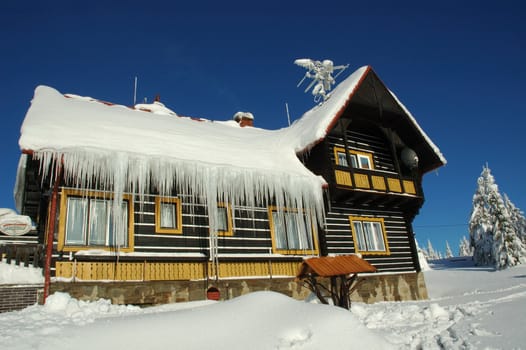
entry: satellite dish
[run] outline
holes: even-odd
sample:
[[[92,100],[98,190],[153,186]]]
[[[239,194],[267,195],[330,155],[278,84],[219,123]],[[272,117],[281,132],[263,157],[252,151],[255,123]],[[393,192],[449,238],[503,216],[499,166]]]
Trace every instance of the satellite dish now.
[[[410,169],[412,170],[417,168],[419,163],[419,159],[418,156],[415,151],[407,147],[406,146],[403,150],[402,148],[401,157],[402,163]]]

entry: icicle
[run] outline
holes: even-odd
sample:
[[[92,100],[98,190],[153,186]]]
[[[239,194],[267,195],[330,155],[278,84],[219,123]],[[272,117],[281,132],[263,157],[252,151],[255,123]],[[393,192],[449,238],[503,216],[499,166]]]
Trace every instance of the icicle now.
[[[124,193],[128,192],[139,196],[142,202],[145,195],[149,194],[150,186],[155,186],[161,196],[170,196],[175,192],[184,196],[190,196],[197,201],[204,199],[209,215],[212,249],[217,249],[217,202],[224,202],[233,205],[245,205],[250,207],[274,205],[281,216],[286,208],[293,208],[300,213],[313,213],[314,226],[323,220],[324,214],[322,189],[320,180],[314,176],[293,176],[287,173],[213,165],[192,161],[169,158],[152,157],[122,152],[113,152],[85,149],[76,149],[64,151],[40,151],[33,154],[41,163],[42,176],[52,175],[56,166],[62,162],[66,182],[78,189],[100,189],[113,192],[114,202],[112,208],[115,218],[122,218],[115,223],[116,244],[121,245],[125,243],[126,224],[121,205]],[[304,228],[312,237],[311,224]]]

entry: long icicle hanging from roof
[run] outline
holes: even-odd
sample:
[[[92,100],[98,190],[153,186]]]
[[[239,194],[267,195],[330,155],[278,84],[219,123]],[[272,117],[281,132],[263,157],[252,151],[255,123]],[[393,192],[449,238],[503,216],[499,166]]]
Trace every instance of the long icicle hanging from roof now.
[[[41,162],[41,172],[43,177],[47,177],[53,170],[58,161],[62,163],[66,184],[78,189],[94,189],[98,187],[103,190],[112,192],[114,202],[113,209],[115,217],[123,217],[121,203],[125,192],[138,195],[142,202],[151,187],[157,188],[160,196],[171,196],[175,193],[205,200],[207,206],[211,236],[217,235],[218,226],[217,219],[217,206],[219,201],[236,205],[247,205],[253,207],[257,205],[274,205],[282,216],[286,208],[294,208],[300,212],[308,212],[313,214],[313,226],[323,222],[324,215],[322,183],[315,177],[291,176],[285,173],[267,172],[259,170],[214,166],[196,162],[128,154],[124,152],[113,152],[97,150],[75,149],[67,151],[35,151],[32,156]],[[126,223],[119,219],[116,223],[116,243],[121,246],[125,241]],[[305,229],[312,235],[312,227],[306,225]]]

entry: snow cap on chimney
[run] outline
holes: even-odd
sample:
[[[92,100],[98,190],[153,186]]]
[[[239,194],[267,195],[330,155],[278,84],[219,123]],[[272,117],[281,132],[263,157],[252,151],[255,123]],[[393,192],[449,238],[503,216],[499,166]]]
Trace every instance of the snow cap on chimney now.
[[[244,112],[238,111],[240,112],[235,113],[233,117],[233,119],[237,122],[238,122],[241,127],[249,126],[253,126],[254,117],[252,113],[248,112]]]

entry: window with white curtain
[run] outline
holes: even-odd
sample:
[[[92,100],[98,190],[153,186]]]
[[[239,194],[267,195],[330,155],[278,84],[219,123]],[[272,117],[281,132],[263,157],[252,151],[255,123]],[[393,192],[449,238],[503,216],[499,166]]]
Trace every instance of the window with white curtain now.
[[[360,253],[382,253],[389,254],[388,244],[387,244],[384,224],[384,220],[381,218],[374,218],[352,217],[351,215],[350,220],[356,251]]]
[[[110,246],[117,246],[114,240],[115,220],[112,208],[113,201],[110,199],[85,197],[67,196],[65,232],[65,237],[64,242],[66,246],[109,247]],[[124,242],[121,246],[128,247],[128,202],[123,200],[121,210],[123,225],[126,231],[124,234]]]
[[[312,224],[310,217],[303,212],[295,210],[286,210],[288,209],[278,210],[275,208],[271,208],[269,217],[272,231],[274,252],[284,254],[314,254],[316,251],[316,246],[314,238],[315,231]]]
[[[178,234],[182,233],[182,213],[181,202],[179,198],[175,197],[156,197],[155,206],[155,224],[157,233],[166,233],[171,234],[175,233]]]
[[[217,232],[222,235],[233,235],[232,228],[232,218],[230,206],[226,204],[219,203],[217,209]]]
[[[177,204],[172,202],[161,202],[160,207],[160,224],[161,228],[173,229],[177,228],[178,223],[177,220]]]

